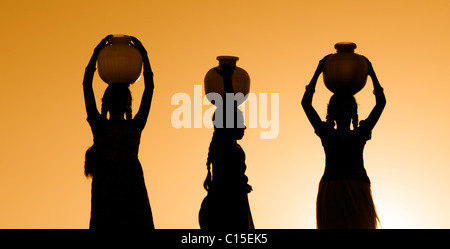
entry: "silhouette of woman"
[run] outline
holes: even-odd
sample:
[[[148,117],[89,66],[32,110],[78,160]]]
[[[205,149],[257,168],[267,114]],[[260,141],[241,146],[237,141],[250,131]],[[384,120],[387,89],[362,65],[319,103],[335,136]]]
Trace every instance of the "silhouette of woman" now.
[[[92,83],[97,57],[101,49],[108,45],[111,36],[107,36],[97,45],[86,69],[83,82],[84,97],[87,114],[87,120],[93,133],[94,143],[86,152],[85,169],[86,176],[92,176],[90,229],[153,229],[154,225],[141,165],[138,159],[138,153],[141,133],[146,123],[150,109],[154,86],[153,81],[153,75],[145,48],[137,38],[131,37],[132,45],[138,49],[143,57],[144,79],[145,86],[139,110],[133,119],[131,109],[131,94],[127,84],[120,83],[110,84],[105,91],[102,101],[101,114],[97,110]],[[109,113],[109,120],[106,114]]]
[[[363,151],[366,141],[371,139],[371,132],[381,115],[386,103],[385,95],[369,60],[365,58],[369,69],[368,73],[373,82],[376,104],[366,120],[362,120],[358,126],[357,103],[352,94],[333,94],[328,105],[326,121],[322,121],[312,105],[312,100],[317,80],[323,69],[324,64],[328,56],[325,56],[320,62],[310,83],[306,88],[302,101],[302,105],[306,114],[316,133],[320,137],[326,156],[326,164],[324,173],[319,184],[316,211],[317,227],[320,229],[324,228],[341,229],[345,228],[354,229],[376,229],[378,219],[372,197],[369,178],[364,167],[363,158]],[[352,122],[353,130],[349,127]]]
[[[212,140],[210,144],[207,162],[208,173],[204,183],[204,187],[208,192],[201,205],[199,216],[199,222],[201,229],[218,230],[237,230],[254,229],[253,221],[250,210],[248,198],[247,194],[252,191],[252,187],[246,183],[249,181],[246,175],[245,153],[237,141],[242,139],[246,128],[244,124],[243,114],[235,105],[233,109],[228,111],[233,111],[234,119],[234,124],[232,128],[228,128],[226,120],[226,108],[218,107],[213,116],[214,130]],[[222,68],[221,74],[224,78],[225,92],[232,92],[231,80],[231,76],[233,72],[233,68]],[[212,175],[211,172],[211,163],[212,165]]]

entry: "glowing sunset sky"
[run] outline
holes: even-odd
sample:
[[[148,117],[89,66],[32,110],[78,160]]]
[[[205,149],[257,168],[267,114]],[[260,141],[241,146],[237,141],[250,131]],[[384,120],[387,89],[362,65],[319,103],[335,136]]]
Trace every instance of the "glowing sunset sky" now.
[[[365,166],[372,183],[373,197],[383,228],[450,228],[450,132],[450,73],[450,0],[308,1],[289,0],[273,1],[237,0],[223,1],[212,0],[92,1],[5,1],[0,4],[0,27],[2,32],[0,64],[2,79],[0,86],[0,107],[2,115],[0,134],[0,228],[88,228],[90,213],[90,180],[83,175],[84,152],[92,143],[92,134],[86,119],[82,89],[83,73],[94,48],[102,38],[109,34],[128,34],[138,37],[147,49],[155,77],[155,90],[149,119],[142,135],[139,157],[143,167],[156,228],[198,228],[198,212],[205,193],[202,184],[207,172],[205,164],[213,130],[206,128],[173,128],[170,115],[178,107],[171,104],[172,95],[182,92],[194,97],[194,85],[201,85],[207,71],[217,65],[216,55],[233,55],[241,57],[237,64],[250,74],[252,93],[279,93],[279,136],[274,139],[260,139],[261,127],[248,129],[244,138],[240,143],[246,153],[247,175],[254,191],[248,195],[256,228],[315,228],[315,204],[319,181],[324,169],[325,157],[321,144],[301,108],[300,99],[319,61],[324,55],[335,52],[334,43],[342,41],[354,41],[358,46],[356,52],[369,58],[385,91],[388,104],[365,149]],[[375,103],[372,83],[369,79],[366,86],[357,96],[360,120],[366,118]],[[330,94],[320,77],[313,104],[323,119]],[[139,105],[144,83],[141,79],[132,86],[134,114]],[[99,103],[106,85],[95,73],[94,88]]]

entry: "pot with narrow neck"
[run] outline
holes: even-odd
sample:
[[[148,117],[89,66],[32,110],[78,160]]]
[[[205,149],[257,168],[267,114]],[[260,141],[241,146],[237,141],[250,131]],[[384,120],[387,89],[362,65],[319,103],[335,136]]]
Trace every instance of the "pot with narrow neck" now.
[[[325,85],[331,92],[336,93],[355,94],[361,90],[366,84],[368,72],[368,66],[363,56],[362,56],[353,52],[356,48],[356,44],[351,42],[341,42],[335,44],[336,53],[329,56],[324,64],[323,73],[323,78]]]
[[[238,106],[244,103],[247,99],[250,88],[250,78],[248,74],[245,70],[241,68],[236,66],[236,63],[239,58],[234,56],[218,56],[217,59],[219,61],[219,65],[210,69],[205,76],[204,80],[204,84],[205,92],[206,96],[210,102],[216,105],[214,97],[207,93],[218,93],[222,98],[222,104],[225,99],[225,90],[232,89]],[[224,72],[227,70],[232,70],[231,79],[231,86],[226,86],[225,84],[229,83],[226,74],[221,73],[219,72]]]
[[[110,44],[101,50],[99,53],[97,62],[98,66],[98,72],[102,80],[108,84],[119,83],[131,84],[137,81],[140,76],[142,68],[142,57],[139,51],[131,45],[131,40],[130,36],[124,35],[114,35],[110,40]]]

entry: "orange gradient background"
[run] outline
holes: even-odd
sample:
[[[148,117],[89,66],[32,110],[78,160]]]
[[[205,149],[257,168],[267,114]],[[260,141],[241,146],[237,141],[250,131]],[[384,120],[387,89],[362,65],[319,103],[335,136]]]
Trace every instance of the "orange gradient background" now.
[[[205,164],[212,130],[207,128],[175,129],[171,123],[172,112],[178,107],[169,104],[174,93],[183,92],[193,97],[194,84],[203,84],[203,77],[210,68],[217,65],[216,55],[239,55],[238,66],[246,69],[251,78],[251,93],[280,93],[279,137],[266,141],[259,138],[262,128],[247,129],[241,144],[246,153],[247,174],[254,191],[248,195],[256,228],[315,228],[315,204],[319,181],[324,169],[325,156],[319,139],[314,133],[300,105],[300,99],[320,59],[328,53],[334,53],[333,44],[342,41],[353,41],[359,46],[355,51],[370,58],[386,94],[387,106],[365,149],[365,166],[372,183],[373,197],[383,228],[450,228],[450,136],[449,132],[450,52],[450,0],[309,1],[287,0],[278,1],[232,0],[228,1],[206,0],[180,1],[168,0],[136,1],[4,1],[0,4],[1,56],[0,108],[2,116],[0,134],[0,228],[89,228],[91,180],[83,175],[84,152],[92,143],[92,134],[86,119],[82,90],[82,82],[84,71],[94,48],[102,38],[109,34],[127,34],[137,36],[147,49],[155,76],[155,91],[148,123],[142,135],[139,158],[142,163],[156,228],[198,228],[198,213],[201,202],[206,192],[201,186],[207,173]],[[366,117],[375,103],[372,84],[369,79],[366,86],[357,96],[360,120]],[[320,77],[313,104],[323,119],[330,94]],[[139,105],[144,85],[142,79],[132,86],[134,113]],[[95,73],[94,88],[98,103],[106,86]]]

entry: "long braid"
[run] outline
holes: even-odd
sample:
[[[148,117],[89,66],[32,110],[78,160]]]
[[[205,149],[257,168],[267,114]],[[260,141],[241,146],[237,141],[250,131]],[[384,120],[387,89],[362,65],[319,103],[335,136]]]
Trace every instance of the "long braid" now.
[[[329,105],[331,104],[328,104],[326,118],[326,123],[332,128],[336,127],[335,126],[335,120],[332,114],[332,106]]]
[[[127,110],[125,114],[126,116],[126,120],[132,120],[132,112],[131,103],[130,106]]]
[[[100,114],[103,119],[107,119],[107,114],[109,111],[109,104],[111,100],[110,99],[111,92],[112,90],[111,85],[108,85],[108,86],[105,90],[104,94],[102,98],[101,112]]]
[[[224,129],[222,128],[216,128],[216,117],[216,113],[215,111],[212,118],[214,126],[214,130],[212,138],[210,144],[208,152],[207,162],[206,163],[208,172],[205,180],[203,185],[205,190],[208,191],[211,189],[212,180],[211,165],[215,163],[216,161],[216,153],[218,149],[218,146],[220,146],[220,137],[220,130]]]
[[[103,101],[101,107],[101,112],[100,114],[103,119],[107,119],[107,114],[109,110],[108,105],[109,104],[105,104],[105,101]]]
[[[357,128],[359,123],[357,111],[354,111],[354,116],[353,114],[352,120],[353,128],[355,129]]]
[[[128,89],[127,93],[129,100],[128,107],[125,114],[126,116],[126,120],[132,120],[132,95],[130,89],[129,91],[129,87],[126,88]]]
[[[357,128],[359,124],[358,111],[358,104],[354,96],[353,96],[352,100],[353,112],[352,120],[353,128],[355,129]]]
[[[203,185],[204,189],[208,192],[211,188],[212,178],[211,168],[211,164],[215,161],[216,141],[216,131],[214,131],[212,139],[210,143],[207,160],[207,164],[206,162],[208,172],[204,182]]]

